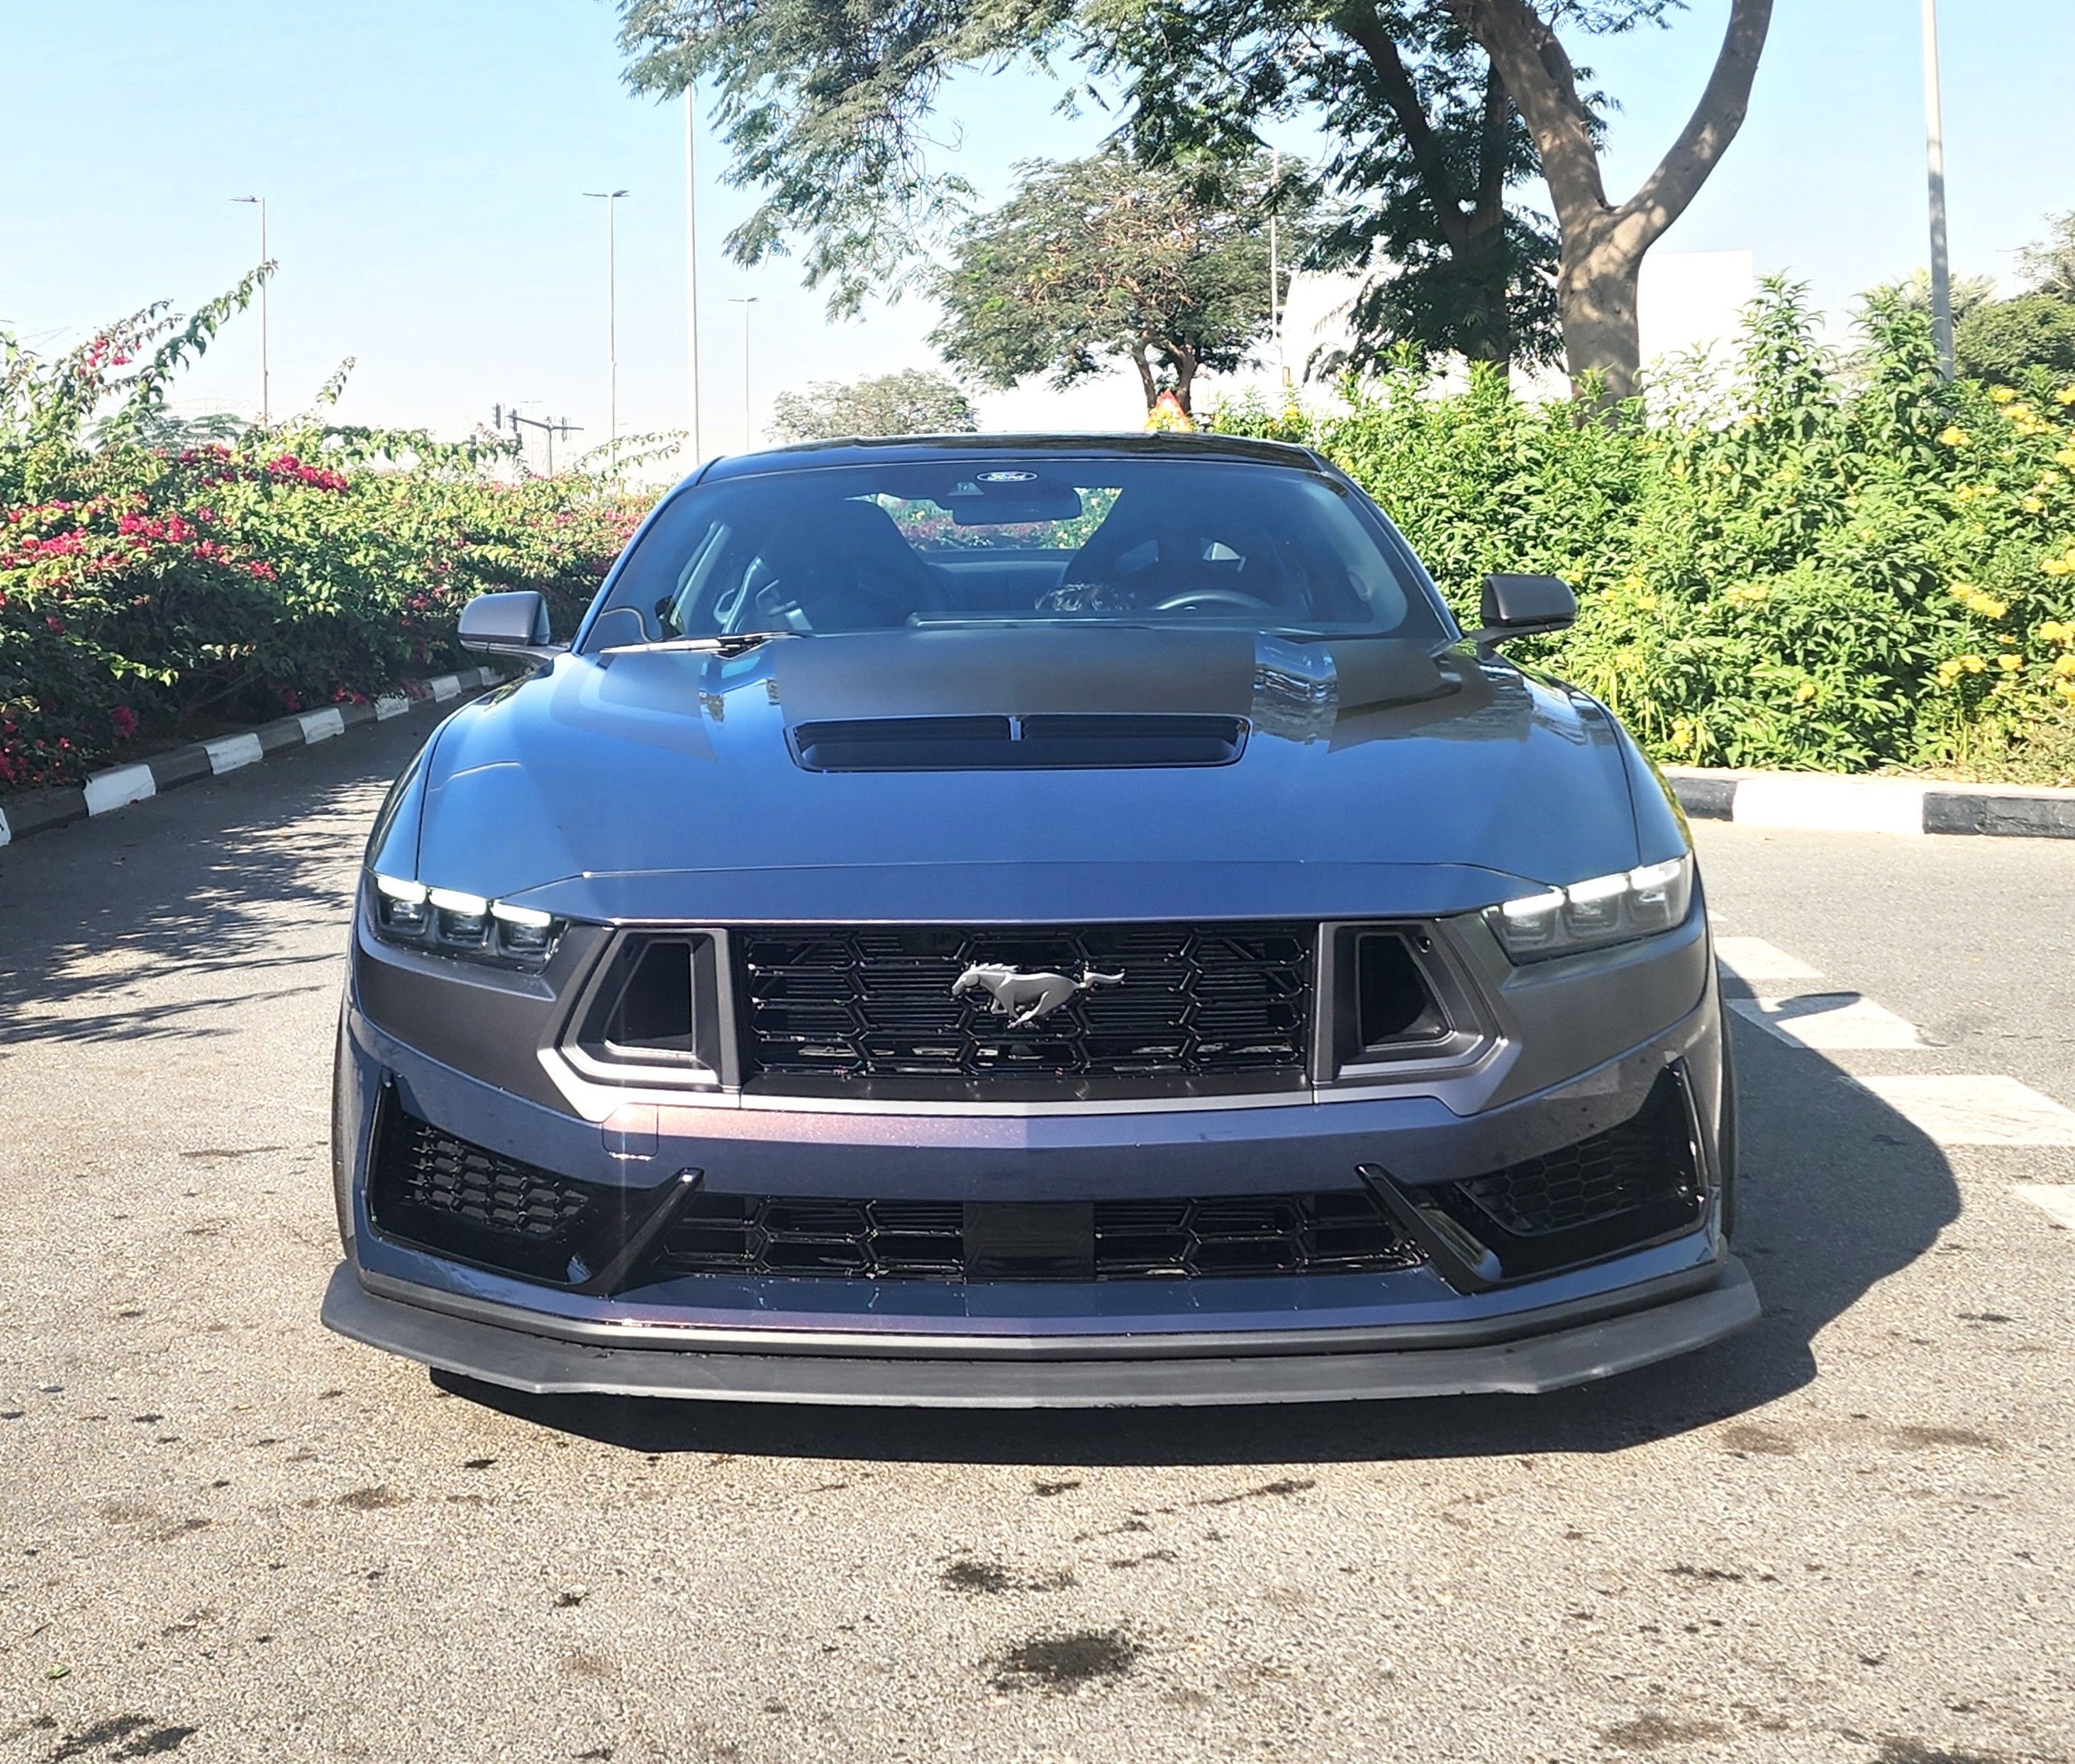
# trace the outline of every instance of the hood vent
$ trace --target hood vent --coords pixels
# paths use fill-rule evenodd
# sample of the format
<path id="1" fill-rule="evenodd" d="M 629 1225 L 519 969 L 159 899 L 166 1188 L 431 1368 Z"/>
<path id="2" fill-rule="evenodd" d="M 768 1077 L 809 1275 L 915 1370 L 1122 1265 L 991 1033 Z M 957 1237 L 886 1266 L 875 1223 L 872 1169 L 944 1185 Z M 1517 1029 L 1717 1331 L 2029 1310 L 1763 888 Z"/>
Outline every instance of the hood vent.
<path id="1" fill-rule="evenodd" d="M 893 718 L 801 723 L 789 731 L 794 756 L 806 770 L 827 772 L 1220 767 L 1238 760 L 1245 746 L 1249 726 L 1244 718 L 1223 715 L 1046 714 L 1024 717 L 971 715 Z"/>

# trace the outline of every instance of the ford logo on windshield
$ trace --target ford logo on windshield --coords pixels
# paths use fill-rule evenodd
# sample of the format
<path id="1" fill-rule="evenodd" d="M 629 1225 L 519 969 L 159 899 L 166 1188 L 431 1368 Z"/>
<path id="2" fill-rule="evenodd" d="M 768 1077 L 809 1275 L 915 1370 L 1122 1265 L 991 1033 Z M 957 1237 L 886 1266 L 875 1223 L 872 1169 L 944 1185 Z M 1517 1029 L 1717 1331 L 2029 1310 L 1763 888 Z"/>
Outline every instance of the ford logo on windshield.
<path id="1" fill-rule="evenodd" d="M 976 482 L 986 483 L 1021 483 L 1036 482 L 1039 474 L 1030 470 L 999 470 L 975 474 Z"/>

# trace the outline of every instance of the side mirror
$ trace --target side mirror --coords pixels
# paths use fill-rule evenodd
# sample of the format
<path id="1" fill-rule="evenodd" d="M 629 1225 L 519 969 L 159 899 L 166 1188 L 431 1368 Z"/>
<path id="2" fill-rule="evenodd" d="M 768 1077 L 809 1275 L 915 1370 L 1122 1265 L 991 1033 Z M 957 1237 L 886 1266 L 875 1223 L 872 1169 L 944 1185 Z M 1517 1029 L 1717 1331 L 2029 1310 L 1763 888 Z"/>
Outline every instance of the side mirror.
<path id="1" fill-rule="evenodd" d="M 1484 628 L 1472 633 L 1470 640 L 1484 650 L 1513 637 L 1554 631 L 1570 627 L 1576 619 L 1578 609 L 1575 592 L 1561 578 L 1542 574 L 1494 574 L 1485 577 L 1481 592 L 1481 611 Z"/>
<path id="2" fill-rule="evenodd" d="M 551 643 L 549 612 L 544 596 L 537 591 L 521 590 L 484 594 L 474 598 L 462 608 L 458 631 L 462 647 L 470 651 L 514 656 L 539 662 L 551 660 L 561 649 Z"/>

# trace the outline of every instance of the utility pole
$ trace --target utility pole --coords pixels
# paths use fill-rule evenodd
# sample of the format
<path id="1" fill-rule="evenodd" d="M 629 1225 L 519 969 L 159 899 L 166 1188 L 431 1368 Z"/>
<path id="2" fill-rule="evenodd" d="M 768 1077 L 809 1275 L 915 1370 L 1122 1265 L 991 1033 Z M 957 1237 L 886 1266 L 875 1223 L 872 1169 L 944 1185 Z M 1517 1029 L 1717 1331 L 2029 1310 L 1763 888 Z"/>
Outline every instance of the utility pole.
<path id="1" fill-rule="evenodd" d="M 743 306 L 743 405 L 745 451 L 754 450 L 755 442 L 752 412 L 750 350 L 750 324 L 751 309 L 760 297 L 730 297 L 730 303 Z"/>
<path id="2" fill-rule="evenodd" d="M 697 275 L 697 236 L 695 199 L 695 155 L 696 109 L 694 89 L 688 85 L 685 92 L 685 188 L 686 252 L 686 318 L 688 422 L 690 462 L 694 470 L 702 461 Z"/>
<path id="3" fill-rule="evenodd" d="M 1955 375 L 1955 363 L 1942 130 L 1942 110 L 1939 63 L 1936 0 L 1922 0 L 1922 27 L 1931 250 L 1930 272 L 1934 340 L 1941 378 L 1949 382 Z"/>
<path id="4" fill-rule="evenodd" d="M 268 352 L 267 280 L 263 275 L 259 286 L 260 372 L 260 422 L 263 428 L 271 424 L 270 371 Z M 235 203 L 257 205 L 259 225 L 259 262 L 263 271 L 268 264 L 267 244 L 267 199 L 264 196 L 246 196 L 232 199 Z"/>
<path id="5" fill-rule="evenodd" d="M 582 193 L 587 197 L 605 200 L 608 220 L 608 390 L 610 458 L 616 476 L 617 466 L 616 360 L 616 201 L 629 195 L 626 188 L 609 191 Z"/>

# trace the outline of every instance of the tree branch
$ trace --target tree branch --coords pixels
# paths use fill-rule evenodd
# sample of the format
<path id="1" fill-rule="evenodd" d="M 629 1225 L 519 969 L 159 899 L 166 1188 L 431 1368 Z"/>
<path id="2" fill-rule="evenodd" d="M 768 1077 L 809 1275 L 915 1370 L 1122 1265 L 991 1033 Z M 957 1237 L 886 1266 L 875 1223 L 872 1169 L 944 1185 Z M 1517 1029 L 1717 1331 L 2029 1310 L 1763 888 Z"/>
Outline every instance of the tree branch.
<path id="1" fill-rule="evenodd" d="M 1568 53 L 1529 0 L 1443 0 L 1451 15 L 1483 47 L 1535 139 L 1546 179 L 1566 234 L 1593 213 L 1605 213 L 1608 206 L 1597 153 Z"/>
<path id="2" fill-rule="evenodd" d="M 1393 36 L 1382 25 L 1373 6 L 1364 1 L 1337 9 L 1333 21 L 1361 48 L 1371 63 L 1384 98 L 1398 122 L 1439 223 L 1452 252 L 1460 256 L 1468 249 L 1468 230 L 1443 148 L 1434 131 Z"/>
<path id="3" fill-rule="evenodd" d="M 1641 221 L 1642 246 L 1656 239 L 1683 213 L 1740 129 L 1746 114 L 1751 89 L 1769 27 L 1774 0 L 1733 0 L 1725 38 L 1707 86 L 1684 130 L 1634 197 L 1621 206 L 1621 219 Z"/>

